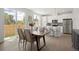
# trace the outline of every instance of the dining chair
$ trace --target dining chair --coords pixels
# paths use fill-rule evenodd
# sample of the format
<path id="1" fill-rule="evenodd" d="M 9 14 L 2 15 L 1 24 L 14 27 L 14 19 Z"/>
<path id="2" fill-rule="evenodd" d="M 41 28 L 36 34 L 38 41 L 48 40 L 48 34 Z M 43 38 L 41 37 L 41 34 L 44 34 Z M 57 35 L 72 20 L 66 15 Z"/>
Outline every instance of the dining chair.
<path id="1" fill-rule="evenodd" d="M 26 40 L 23 30 L 20 28 L 18 28 L 17 31 L 18 31 L 19 39 L 19 46 L 22 41 L 23 47 L 24 49 L 27 42 L 27 38 Z"/>
<path id="2" fill-rule="evenodd" d="M 26 29 L 24 30 L 25 38 L 28 40 L 26 41 L 31 43 L 31 49 L 32 51 L 32 47 L 35 41 L 35 37 L 30 33 L 30 30 Z"/>

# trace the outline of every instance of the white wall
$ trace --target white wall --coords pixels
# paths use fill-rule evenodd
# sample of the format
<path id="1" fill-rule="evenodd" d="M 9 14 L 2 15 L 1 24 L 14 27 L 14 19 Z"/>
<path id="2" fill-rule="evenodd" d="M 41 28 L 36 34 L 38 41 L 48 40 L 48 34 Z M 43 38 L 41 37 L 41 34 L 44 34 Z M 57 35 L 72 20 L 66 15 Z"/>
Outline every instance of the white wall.
<path id="1" fill-rule="evenodd" d="M 48 23 L 52 23 L 52 20 L 57 20 L 57 16 L 53 15 L 55 16 L 48 16 Z"/>
<path id="2" fill-rule="evenodd" d="M 1 7 L 0 10 L 0 42 L 4 41 L 4 11 Z"/>
<path id="3" fill-rule="evenodd" d="M 68 18 L 72 18 L 72 13 L 70 14 L 66 14 L 58 15 L 58 22 L 63 22 L 63 19 Z"/>
<path id="4" fill-rule="evenodd" d="M 73 29 L 79 29 L 79 8 L 74 8 L 73 11 Z"/>
<path id="5" fill-rule="evenodd" d="M 70 14 L 65 14 L 53 16 L 47 16 L 49 24 L 50 23 L 53 21 L 51 20 L 58 20 L 58 22 L 63 22 L 63 19 L 68 18 L 72 18 L 72 13 Z"/>

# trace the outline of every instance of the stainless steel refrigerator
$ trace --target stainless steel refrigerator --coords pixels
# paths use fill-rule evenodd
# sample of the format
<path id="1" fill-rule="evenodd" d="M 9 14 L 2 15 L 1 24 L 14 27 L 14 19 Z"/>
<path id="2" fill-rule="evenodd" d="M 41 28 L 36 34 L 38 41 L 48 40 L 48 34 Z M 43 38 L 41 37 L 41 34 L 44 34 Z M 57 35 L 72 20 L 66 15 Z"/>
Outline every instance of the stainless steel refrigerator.
<path id="1" fill-rule="evenodd" d="M 63 33 L 66 34 L 72 34 L 72 19 L 71 18 L 69 19 L 63 19 Z"/>

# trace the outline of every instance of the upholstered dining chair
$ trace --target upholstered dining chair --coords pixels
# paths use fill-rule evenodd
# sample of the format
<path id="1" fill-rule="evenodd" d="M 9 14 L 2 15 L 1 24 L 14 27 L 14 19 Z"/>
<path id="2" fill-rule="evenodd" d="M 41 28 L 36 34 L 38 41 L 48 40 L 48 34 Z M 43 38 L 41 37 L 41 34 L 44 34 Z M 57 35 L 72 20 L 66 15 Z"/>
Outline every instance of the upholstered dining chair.
<path id="1" fill-rule="evenodd" d="M 34 43 L 35 39 L 35 37 L 31 34 L 29 29 L 24 29 L 25 38 L 28 40 L 26 41 L 31 43 L 31 49 L 32 51 L 32 47 Z"/>
<path id="2" fill-rule="evenodd" d="M 27 39 L 25 38 L 24 31 L 20 28 L 18 28 L 17 31 L 18 31 L 19 39 L 19 46 L 22 41 L 23 47 L 24 49 L 27 42 Z"/>

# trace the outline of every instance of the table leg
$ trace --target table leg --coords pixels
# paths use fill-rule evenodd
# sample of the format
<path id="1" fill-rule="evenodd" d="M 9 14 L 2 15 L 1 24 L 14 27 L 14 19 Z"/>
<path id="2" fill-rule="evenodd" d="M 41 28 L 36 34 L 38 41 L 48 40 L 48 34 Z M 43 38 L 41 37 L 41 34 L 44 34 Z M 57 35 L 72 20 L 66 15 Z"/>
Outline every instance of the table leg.
<path id="1" fill-rule="evenodd" d="M 43 36 L 44 46 L 46 45 L 45 38 L 45 36 Z"/>
<path id="2" fill-rule="evenodd" d="M 36 37 L 37 49 L 39 52 L 40 48 L 40 40 L 36 35 Z"/>
<path id="3" fill-rule="evenodd" d="M 40 38 L 36 36 L 36 37 L 37 49 L 39 51 L 46 45 L 45 38 L 45 36 L 43 36 L 43 40 L 44 44 L 41 48 L 40 45 Z"/>
<path id="4" fill-rule="evenodd" d="M 46 36 L 43 36 L 43 40 L 44 44 L 40 49 L 40 50 L 44 47 L 46 46 L 45 37 Z"/>

